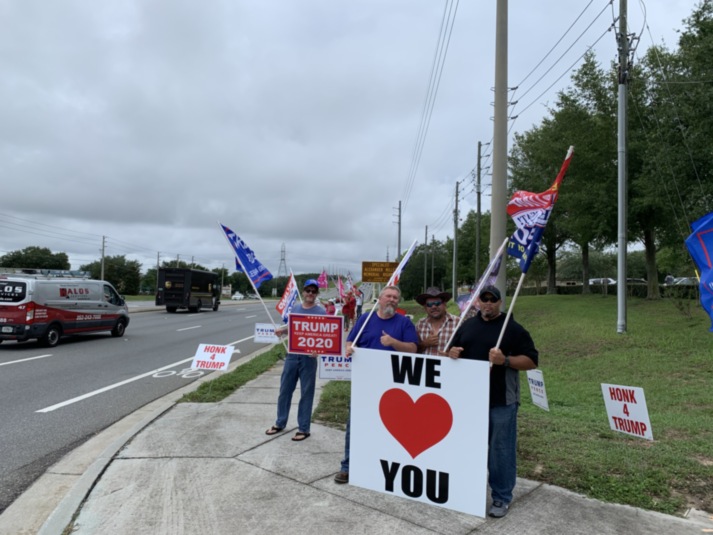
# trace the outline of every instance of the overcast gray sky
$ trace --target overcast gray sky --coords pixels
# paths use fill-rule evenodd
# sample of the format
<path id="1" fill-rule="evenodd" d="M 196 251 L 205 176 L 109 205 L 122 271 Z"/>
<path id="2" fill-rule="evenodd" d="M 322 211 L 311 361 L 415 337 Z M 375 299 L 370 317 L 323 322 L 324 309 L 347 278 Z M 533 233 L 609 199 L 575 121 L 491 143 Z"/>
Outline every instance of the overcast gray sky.
<path id="1" fill-rule="evenodd" d="M 102 236 L 106 236 L 106 255 L 124 255 L 152 268 L 158 256 L 197 262 L 209 268 L 233 265 L 232 253 L 216 221 L 231 227 L 276 276 L 285 245 L 287 267 L 298 273 L 340 269 L 358 276 L 362 260 L 394 259 L 397 246 L 397 206 L 402 201 L 402 251 L 414 240 L 423 241 L 426 224 L 438 240 L 452 235 L 455 182 L 462 179 L 460 206 L 462 216 L 475 207 L 476 198 L 470 172 L 476 165 L 476 145 L 492 139 L 496 1 L 459 1 L 426 139 L 411 189 L 409 180 L 445 3 L 435 0 L 0 0 L 0 255 L 35 244 L 68 254 L 73 267 L 99 259 Z M 570 69 L 592 44 L 604 66 L 616 58 L 615 32 L 607 31 L 618 12 L 619 0 L 509 0 L 509 86 L 519 86 L 511 133 L 522 132 L 539 123 L 558 91 L 570 85 Z M 640 36 L 639 55 L 654 42 L 675 48 L 682 21 L 694 10 L 691 0 L 631 0 L 628 8 L 630 30 Z M 482 207 L 489 211 L 490 201 L 486 187 Z M 577 21 L 557 47 L 552 49 L 578 16 Z M 551 49 L 551 55 L 530 74 Z"/>

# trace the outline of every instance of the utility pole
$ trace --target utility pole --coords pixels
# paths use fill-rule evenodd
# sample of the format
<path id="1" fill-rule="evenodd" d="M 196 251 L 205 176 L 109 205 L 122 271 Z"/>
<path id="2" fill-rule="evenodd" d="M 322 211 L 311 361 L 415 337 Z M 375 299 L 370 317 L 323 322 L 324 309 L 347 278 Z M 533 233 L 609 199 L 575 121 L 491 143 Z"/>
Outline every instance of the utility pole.
<path id="1" fill-rule="evenodd" d="M 434 286 L 434 272 L 435 254 L 434 247 L 435 239 L 435 235 L 432 235 L 431 248 L 431 286 Z"/>
<path id="2" fill-rule="evenodd" d="M 160 251 L 158 251 L 157 254 L 156 274 L 156 293 L 158 293 L 158 283 L 159 285 L 158 278 L 158 274 L 160 267 Z"/>
<path id="3" fill-rule="evenodd" d="M 180 259 L 180 254 L 177 254 L 176 262 L 176 266 L 177 268 L 179 267 Z"/>
<path id="4" fill-rule="evenodd" d="M 400 260 L 401 250 L 401 200 L 398 204 L 397 221 L 397 250 L 395 258 L 396 261 Z"/>
<path id="5" fill-rule="evenodd" d="M 105 247 L 106 237 L 102 235 L 101 261 L 101 269 L 100 280 L 104 280 L 105 270 Z"/>
<path id="6" fill-rule="evenodd" d="M 506 215 L 507 155 L 507 139 L 508 85 L 507 69 L 508 65 L 508 0 L 497 0 L 496 11 L 495 75 L 494 94 L 494 128 L 492 152 L 493 158 L 490 246 L 490 259 L 492 260 L 506 236 Z M 504 293 L 505 287 L 505 269 L 501 269 L 498 275 L 496 286 Z"/>
<path id="7" fill-rule="evenodd" d="M 477 207 L 476 216 L 476 235 L 475 258 L 475 271 L 474 284 L 476 284 L 480 275 L 479 259 L 480 255 L 481 222 L 481 150 L 482 144 L 479 140 L 477 150 L 477 161 L 476 184 Z"/>
<path id="8" fill-rule="evenodd" d="M 428 228 L 427 224 L 425 228 L 424 249 L 423 247 L 424 253 L 424 279 L 423 292 L 425 292 L 427 288 L 427 267 L 428 261 L 427 263 L 428 258 L 427 251 L 428 251 L 427 246 L 427 236 Z"/>
<path id="9" fill-rule="evenodd" d="M 453 252 L 452 282 L 452 293 L 454 297 L 457 297 L 457 243 L 458 221 L 458 206 L 459 186 L 459 182 L 456 180 L 455 191 L 454 225 Z"/>
<path id="10" fill-rule="evenodd" d="M 617 36 L 619 57 L 618 84 L 618 157 L 617 161 L 618 173 L 618 246 L 617 269 L 617 334 L 626 333 L 627 325 L 627 307 L 626 303 L 627 279 L 627 207 L 628 203 L 627 194 L 627 147 L 626 143 L 627 123 L 627 110 L 626 106 L 629 71 L 629 51 L 627 31 L 627 0 L 620 0 L 619 31 Z"/>

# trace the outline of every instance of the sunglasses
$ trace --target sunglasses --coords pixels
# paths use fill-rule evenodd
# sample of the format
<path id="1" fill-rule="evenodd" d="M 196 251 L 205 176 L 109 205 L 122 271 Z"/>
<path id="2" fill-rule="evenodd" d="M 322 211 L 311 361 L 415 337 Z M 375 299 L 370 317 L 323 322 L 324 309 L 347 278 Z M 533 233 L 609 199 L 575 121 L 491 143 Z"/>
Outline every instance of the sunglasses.
<path id="1" fill-rule="evenodd" d="M 500 300 L 494 297 L 481 297 L 480 300 L 481 302 L 486 303 L 496 303 Z"/>
<path id="2" fill-rule="evenodd" d="M 426 303 L 425 306 L 429 308 L 434 307 L 436 307 L 442 305 L 443 302 L 441 301 L 433 301 L 435 302 Z"/>
<path id="3" fill-rule="evenodd" d="M 305 293 L 314 294 L 318 294 L 318 290 L 317 289 L 307 288 L 303 290 Z"/>

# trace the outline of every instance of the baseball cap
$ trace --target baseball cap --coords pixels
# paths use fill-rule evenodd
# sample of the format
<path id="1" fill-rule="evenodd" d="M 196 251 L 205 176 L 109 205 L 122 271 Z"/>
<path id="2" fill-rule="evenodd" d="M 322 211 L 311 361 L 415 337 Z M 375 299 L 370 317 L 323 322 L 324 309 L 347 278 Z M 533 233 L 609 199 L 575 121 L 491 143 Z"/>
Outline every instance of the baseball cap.
<path id="1" fill-rule="evenodd" d="M 483 288 L 479 293 L 479 297 L 483 297 L 486 294 L 490 294 L 494 296 L 498 301 L 501 300 L 501 295 L 500 291 L 497 287 L 492 285 L 488 285 Z"/>
<path id="2" fill-rule="evenodd" d="M 307 279 L 303 285 L 303 289 L 307 288 L 309 286 L 313 286 L 317 288 L 319 291 L 319 284 L 317 280 L 313 279 Z"/>

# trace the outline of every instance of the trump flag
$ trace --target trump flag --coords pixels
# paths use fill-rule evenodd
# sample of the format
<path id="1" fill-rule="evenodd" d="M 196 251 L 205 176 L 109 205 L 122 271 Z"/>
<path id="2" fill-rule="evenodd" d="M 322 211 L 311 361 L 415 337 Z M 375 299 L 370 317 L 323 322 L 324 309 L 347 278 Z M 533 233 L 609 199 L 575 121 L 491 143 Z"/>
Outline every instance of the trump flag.
<path id="1" fill-rule="evenodd" d="M 513 219 L 517 228 L 508 243 L 507 250 L 509 255 L 519 259 L 519 265 L 522 273 L 526 273 L 539 248 L 543 233 L 558 195 L 560 185 L 572 158 L 573 147 L 570 147 L 555 181 L 549 189 L 541 193 L 534 193 L 523 191 L 516 191 L 507 205 L 507 212 Z"/>
<path id="2" fill-rule="evenodd" d="M 234 251 L 236 258 L 236 270 L 246 273 L 251 280 L 256 289 L 264 282 L 273 278 L 272 274 L 259 261 L 251 249 L 246 245 L 244 241 L 229 228 L 219 223 Z"/>
<path id="3" fill-rule="evenodd" d="M 693 233 L 687 238 L 685 242 L 690 254 L 697 266 L 700 273 L 700 280 L 699 285 L 701 305 L 713 321 L 713 211 L 694 222 L 691 226 Z M 713 325 L 710 330 L 713 332 Z"/>

